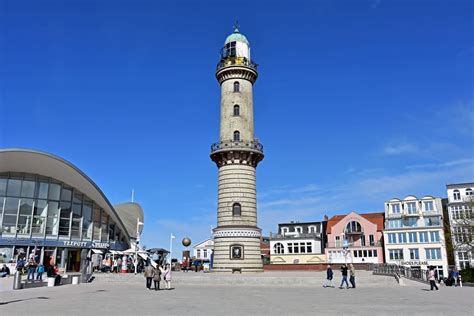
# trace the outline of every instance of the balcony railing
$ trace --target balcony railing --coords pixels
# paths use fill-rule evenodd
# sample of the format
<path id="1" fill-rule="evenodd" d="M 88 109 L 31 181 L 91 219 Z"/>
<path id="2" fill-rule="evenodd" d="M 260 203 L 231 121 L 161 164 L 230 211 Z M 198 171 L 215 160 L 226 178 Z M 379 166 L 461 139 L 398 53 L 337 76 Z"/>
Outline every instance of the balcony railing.
<path id="1" fill-rule="evenodd" d="M 250 60 L 245 57 L 225 57 L 227 58 L 222 58 L 218 64 L 216 70 L 230 66 L 240 66 L 252 68 L 252 69 L 257 70 L 258 65 L 254 62 Z"/>
<path id="2" fill-rule="evenodd" d="M 259 152 L 263 154 L 263 145 L 257 140 L 253 140 L 255 141 L 224 141 L 215 143 L 211 145 L 211 153 L 217 152 L 223 150 L 231 149 L 240 150 L 250 150 Z"/>
<path id="3" fill-rule="evenodd" d="M 301 238 L 321 238 L 321 233 L 296 233 L 278 234 L 270 233 L 270 238 L 273 239 L 282 239 Z"/>
<path id="4" fill-rule="evenodd" d="M 402 214 L 400 213 L 387 213 L 387 216 L 385 217 L 390 218 L 401 218 L 402 216 Z"/>
<path id="5" fill-rule="evenodd" d="M 376 242 L 366 242 L 366 245 L 364 246 L 361 245 L 360 242 L 354 243 L 355 242 L 349 243 L 348 244 L 348 248 L 354 248 L 356 249 L 361 248 L 380 247 L 382 246 L 382 242 L 380 241 Z M 343 246 L 344 246 L 342 242 L 328 242 L 326 248 L 343 248 Z"/>

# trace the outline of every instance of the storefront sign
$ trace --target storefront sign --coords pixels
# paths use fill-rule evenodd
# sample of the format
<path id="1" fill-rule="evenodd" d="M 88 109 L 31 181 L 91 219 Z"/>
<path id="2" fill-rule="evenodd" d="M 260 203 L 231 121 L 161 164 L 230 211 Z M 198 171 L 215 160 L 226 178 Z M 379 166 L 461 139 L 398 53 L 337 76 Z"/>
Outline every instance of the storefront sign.
<path id="1" fill-rule="evenodd" d="M 92 243 L 91 247 L 94 248 L 101 249 L 105 249 L 110 248 L 110 247 L 109 243 L 97 242 L 92 242 Z"/>
<path id="2" fill-rule="evenodd" d="M 425 261 L 406 261 L 401 263 L 403 264 L 401 265 L 409 265 L 414 266 L 421 265 L 425 265 L 429 264 Z"/>
<path id="3" fill-rule="evenodd" d="M 63 241 L 63 246 L 68 247 L 73 247 L 86 248 L 88 243 L 89 242 L 72 241 Z"/>

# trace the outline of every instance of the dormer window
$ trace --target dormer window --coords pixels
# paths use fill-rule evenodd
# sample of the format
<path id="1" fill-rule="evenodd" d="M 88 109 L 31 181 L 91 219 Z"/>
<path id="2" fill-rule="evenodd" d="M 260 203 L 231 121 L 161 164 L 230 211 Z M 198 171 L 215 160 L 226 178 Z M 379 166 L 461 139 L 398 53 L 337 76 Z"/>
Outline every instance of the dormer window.
<path id="1" fill-rule="evenodd" d="M 289 228 L 287 227 L 282 227 L 281 229 L 281 233 L 282 235 L 286 235 L 289 231 Z"/>
<path id="2" fill-rule="evenodd" d="M 471 188 L 467 188 L 469 189 L 466 189 L 466 196 L 470 196 L 473 195 L 473 190 Z"/>
<path id="3" fill-rule="evenodd" d="M 424 204 L 424 211 L 429 212 L 434 210 L 433 203 L 432 201 L 425 201 Z"/>
<path id="4" fill-rule="evenodd" d="M 301 234 L 303 233 L 303 228 L 299 226 L 297 227 L 295 227 L 295 232 Z"/>
<path id="5" fill-rule="evenodd" d="M 458 190 L 454 190 L 453 193 L 453 199 L 456 200 L 461 200 L 461 198 L 460 191 Z"/>
<path id="6" fill-rule="evenodd" d="M 395 214 L 400 213 L 400 204 L 391 204 L 391 212 Z"/>

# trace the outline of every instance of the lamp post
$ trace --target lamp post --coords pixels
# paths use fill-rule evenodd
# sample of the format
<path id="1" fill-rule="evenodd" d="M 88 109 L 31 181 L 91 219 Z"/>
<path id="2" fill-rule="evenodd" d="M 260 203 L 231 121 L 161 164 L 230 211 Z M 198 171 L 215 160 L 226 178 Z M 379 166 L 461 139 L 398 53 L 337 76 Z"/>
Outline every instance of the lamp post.
<path id="1" fill-rule="evenodd" d="M 170 268 L 171 269 L 172 252 L 172 248 L 173 240 L 175 237 L 171 232 L 170 239 L 170 256 L 169 260 Z"/>
<path id="2" fill-rule="evenodd" d="M 139 231 L 140 226 L 142 226 L 144 225 L 143 221 L 142 223 L 138 217 L 137 220 L 137 224 L 136 229 L 137 227 L 136 234 L 135 252 L 134 265 L 134 272 L 136 275 L 137 271 L 138 259 L 138 255 L 140 236 L 140 229 Z"/>

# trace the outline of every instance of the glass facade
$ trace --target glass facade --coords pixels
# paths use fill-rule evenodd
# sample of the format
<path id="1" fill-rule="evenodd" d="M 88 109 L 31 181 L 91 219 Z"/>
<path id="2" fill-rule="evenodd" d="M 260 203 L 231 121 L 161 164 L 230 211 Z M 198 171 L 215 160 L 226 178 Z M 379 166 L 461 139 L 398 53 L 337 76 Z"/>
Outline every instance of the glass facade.
<path id="1" fill-rule="evenodd" d="M 105 211 L 88 197 L 74 188 L 53 179 L 30 174 L 10 173 L 0 175 L 0 237 L 37 238 L 81 241 L 118 242 L 125 243 L 125 236 Z"/>

